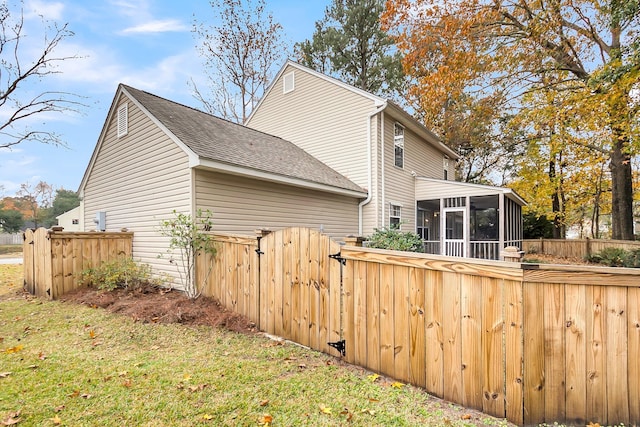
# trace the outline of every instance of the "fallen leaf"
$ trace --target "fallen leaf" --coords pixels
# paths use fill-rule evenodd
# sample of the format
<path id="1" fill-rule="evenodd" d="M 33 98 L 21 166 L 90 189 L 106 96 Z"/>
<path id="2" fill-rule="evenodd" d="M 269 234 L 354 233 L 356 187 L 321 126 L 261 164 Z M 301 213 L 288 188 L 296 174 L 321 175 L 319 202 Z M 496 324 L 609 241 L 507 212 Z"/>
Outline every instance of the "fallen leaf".
<path id="1" fill-rule="evenodd" d="M 12 374 L 12 372 L 0 372 L 0 378 L 5 378 Z"/>
<path id="2" fill-rule="evenodd" d="M 395 382 L 390 385 L 394 388 L 401 388 L 405 385 L 404 384 L 399 382 Z"/>
<path id="3" fill-rule="evenodd" d="M 23 349 L 23 347 L 22 345 L 19 345 L 12 347 L 5 350 L 4 352 L 7 354 L 17 353 L 18 352 Z"/>
<path id="4" fill-rule="evenodd" d="M 214 418 L 213 417 L 213 416 L 209 414 L 203 414 L 202 417 L 203 420 L 208 421 Z"/>
<path id="5" fill-rule="evenodd" d="M 132 385 L 132 380 L 129 378 L 128 378 L 124 380 L 122 384 L 125 387 L 131 387 Z"/>
<path id="6" fill-rule="evenodd" d="M 39 359 L 42 360 L 46 360 L 47 356 L 42 352 L 40 352 L 38 356 Z"/>
<path id="7" fill-rule="evenodd" d="M 36 365 L 30 365 L 26 367 L 29 369 L 36 369 L 39 367 Z"/>
<path id="8" fill-rule="evenodd" d="M 371 402 L 379 402 L 379 400 L 374 398 L 369 398 L 368 400 Z"/>
<path id="9" fill-rule="evenodd" d="M 59 425 L 63 422 L 62 421 L 57 414 L 54 418 L 50 418 L 50 419 L 55 425 Z"/>
<path id="10" fill-rule="evenodd" d="M 64 408 L 65 410 L 65 405 L 60 405 L 54 408 L 54 412 L 57 412 L 55 413 L 62 411 Z"/>
<path id="11" fill-rule="evenodd" d="M 104 382 L 106 382 L 112 379 L 112 376 L 105 376 L 103 379 Z"/>
<path id="12" fill-rule="evenodd" d="M 265 399 L 266 400 L 263 400 L 260 402 L 260 406 L 263 407 L 268 405 L 269 404 L 269 400 Z"/>
<path id="13" fill-rule="evenodd" d="M 307 367 L 307 365 L 305 364 L 300 364 L 299 363 L 298 368 L 302 369 L 306 369 Z"/>
<path id="14" fill-rule="evenodd" d="M 94 330 L 90 330 L 89 333 L 90 338 L 93 339 L 96 337 L 96 334 Z"/>
<path id="15" fill-rule="evenodd" d="M 461 419 L 465 420 L 469 420 L 473 417 L 469 414 L 463 414 L 461 417 Z"/>
<path id="16" fill-rule="evenodd" d="M 15 425 L 22 421 L 20 417 L 19 419 L 19 415 L 19 411 L 15 413 L 10 415 L 9 416 L 6 420 L 2 421 L 2 424 L 6 426 Z"/>
<path id="17" fill-rule="evenodd" d="M 364 409 L 360 412 L 365 413 L 371 415 L 375 415 L 375 411 L 370 409 Z"/>
<path id="18" fill-rule="evenodd" d="M 326 414 L 330 414 L 332 413 L 332 409 L 331 408 L 326 406 L 322 404 L 319 405 L 320 411 L 320 412 Z"/>
<path id="19" fill-rule="evenodd" d="M 123 371 L 119 373 L 118 374 L 119 377 L 123 377 L 128 375 L 128 371 Z"/>
<path id="20" fill-rule="evenodd" d="M 372 375 L 368 375 L 367 377 L 371 382 L 375 382 L 380 376 L 377 374 L 370 374 Z"/>
<path id="21" fill-rule="evenodd" d="M 74 398 L 80 396 L 80 392 L 79 390 L 75 390 L 70 394 L 67 396 L 70 397 Z"/>
<path id="22" fill-rule="evenodd" d="M 191 386 L 189 387 L 189 391 L 193 392 L 200 391 L 207 387 L 209 385 L 207 384 L 201 384 L 199 385 Z"/>
<path id="23" fill-rule="evenodd" d="M 189 381 L 191 378 L 191 376 L 187 374 L 184 374 L 183 379 L 185 381 Z"/>
<path id="24" fill-rule="evenodd" d="M 598 423 L 590 423 L 586 426 L 589 427 L 600 427 L 600 424 Z"/>
<path id="25" fill-rule="evenodd" d="M 80 397 L 87 399 L 91 398 L 92 396 L 91 394 L 83 393 L 85 394 L 81 394 Z"/>
<path id="26" fill-rule="evenodd" d="M 273 422 L 273 418 L 272 415 L 268 414 L 263 414 L 259 419 L 259 423 L 264 426 L 268 426 Z"/>

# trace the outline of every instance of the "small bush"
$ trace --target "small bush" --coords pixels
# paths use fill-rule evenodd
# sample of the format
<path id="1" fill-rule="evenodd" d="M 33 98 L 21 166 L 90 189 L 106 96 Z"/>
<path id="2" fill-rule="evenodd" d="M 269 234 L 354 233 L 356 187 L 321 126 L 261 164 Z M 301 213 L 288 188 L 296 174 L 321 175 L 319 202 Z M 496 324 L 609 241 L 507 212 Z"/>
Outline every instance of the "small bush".
<path id="1" fill-rule="evenodd" d="M 81 272 L 80 279 L 86 284 L 102 290 L 106 290 L 110 291 L 118 288 L 129 289 L 135 289 L 147 284 L 158 286 L 162 284 L 160 280 L 153 278 L 151 272 L 151 267 L 147 264 L 142 264 L 136 263 L 133 259 L 126 257 L 122 257 L 115 260 L 102 263 L 99 267 L 87 269 Z"/>
<path id="2" fill-rule="evenodd" d="M 640 249 L 636 249 L 628 251 L 621 248 L 609 247 L 611 248 L 607 248 L 586 258 L 588 262 L 606 265 L 612 267 L 617 267 L 640 268 Z"/>
<path id="3" fill-rule="evenodd" d="M 373 248 L 417 252 L 424 252 L 424 247 L 422 239 L 416 233 L 410 232 L 403 232 L 395 228 L 384 228 L 380 229 L 374 229 L 374 233 L 367 238 L 367 246 Z"/>

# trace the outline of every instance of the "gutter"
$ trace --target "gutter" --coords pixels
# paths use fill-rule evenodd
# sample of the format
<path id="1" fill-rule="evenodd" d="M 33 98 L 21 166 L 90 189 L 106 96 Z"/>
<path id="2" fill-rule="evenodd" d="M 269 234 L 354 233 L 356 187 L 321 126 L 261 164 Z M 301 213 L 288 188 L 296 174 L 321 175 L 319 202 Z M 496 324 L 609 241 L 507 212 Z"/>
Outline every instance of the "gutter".
<path id="1" fill-rule="evenodd" d="M 368 193 L 366 199 L 359 203 L 358 210 L 358 233 L 361 237 L 363 233 L 363 207 L 371 202 L 373 196 L 372 191 L 372 171 L 373 167 L 372 162 L 372 143 L 371 120 L 373 117 L 382 111 L 387 107 L 387 101 L 383 102 L 376 110 L 367 115 L 367 140 L 368 148 L 367 152 L 368 166 Z"/>

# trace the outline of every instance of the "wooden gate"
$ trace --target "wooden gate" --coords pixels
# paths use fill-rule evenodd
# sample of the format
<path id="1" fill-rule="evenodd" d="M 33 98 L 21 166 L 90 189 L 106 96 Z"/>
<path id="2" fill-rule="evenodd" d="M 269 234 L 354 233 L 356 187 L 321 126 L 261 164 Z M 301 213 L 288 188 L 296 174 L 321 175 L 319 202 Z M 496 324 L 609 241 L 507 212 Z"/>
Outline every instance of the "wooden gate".
<path id="1" fill-rule="evenodd" d="M 262 330 L 296 342 L 322 352 L 335 354 L 335 349 L 328 343 L 336 343 L 342 339 L 341 296 L 341 264 L 339 260 L 331 259 L 330 255 L 339 253 L 340 245 L 318 231 L 306 228 L 290 228 L 271 233 L 261 239 L 259 243 L 260 264 L 259 297 L 260 301 L 259 326 Z"/>

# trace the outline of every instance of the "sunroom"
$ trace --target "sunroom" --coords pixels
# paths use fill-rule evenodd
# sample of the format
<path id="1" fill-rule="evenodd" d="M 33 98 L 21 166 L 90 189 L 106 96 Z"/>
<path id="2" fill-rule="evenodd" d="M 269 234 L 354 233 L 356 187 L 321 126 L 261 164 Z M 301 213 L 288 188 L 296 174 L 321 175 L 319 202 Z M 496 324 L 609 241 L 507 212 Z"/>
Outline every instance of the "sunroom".
<path id="1" fill-rule="evenodd" d="M 416 231 L 423 240 L 426 253 L 494 260 L 500 260 L 503 248 L 511 246 L 522 248 L 523 230 L 522 211 L 525 201 L 512 190 L 507 188 L 417 177 L 415 190 L 416 200 Z"/>

